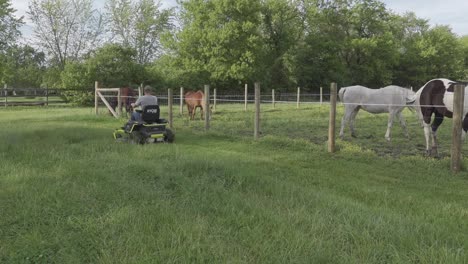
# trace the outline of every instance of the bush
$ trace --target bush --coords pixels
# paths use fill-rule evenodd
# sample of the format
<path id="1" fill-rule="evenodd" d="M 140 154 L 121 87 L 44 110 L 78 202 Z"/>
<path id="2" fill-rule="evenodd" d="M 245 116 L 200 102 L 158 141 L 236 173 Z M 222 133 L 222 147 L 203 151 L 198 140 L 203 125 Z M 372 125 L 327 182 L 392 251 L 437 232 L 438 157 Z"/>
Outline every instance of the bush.
<path id="1" fill-rule="evenodd" d="M 81 106 L 90 106 L 94 104 L 94 92 L 90 91 L 63 91 L 61 95 L 65 101 L 74 105 Z"/>

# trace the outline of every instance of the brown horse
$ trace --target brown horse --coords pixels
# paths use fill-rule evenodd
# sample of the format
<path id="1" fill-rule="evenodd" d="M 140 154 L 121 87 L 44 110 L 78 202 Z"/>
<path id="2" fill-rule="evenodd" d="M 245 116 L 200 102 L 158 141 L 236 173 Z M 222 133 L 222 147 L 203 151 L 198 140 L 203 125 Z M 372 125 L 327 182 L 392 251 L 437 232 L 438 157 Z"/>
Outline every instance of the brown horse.
<path id="1" fill-rule="evenodd" d="M 126 111 L 126 115 L 132 111 L 131 106 L 131 104 L 135 102 L 136 100 L 135 96 L 137 95 L 136 91 L 135 91 L 129 87 L 122 87 L 121 89 L 120 87 L 120 92 L 121 106 L 120 111 L 122 114 L 122 108 L 124 107 Z M 118 101 L 117 96 L 111 98 L 110 103 L 111 107 L 115 110 L 117 110 L 118 105 Z"/>
<path id="2" fill-rule="evenodd" d="M 193 91 L 189 91 L 184 94 L 185 102 L 187 105 L 188 113 L 191 120 L 193 120 L 195 116 L 196 110 L 196 108 L 200 108 L 201 115 L 201 119 L 204 119 L 205 99 L 204 93 L 200 90 L 199 90 L 195 92 Z"/>

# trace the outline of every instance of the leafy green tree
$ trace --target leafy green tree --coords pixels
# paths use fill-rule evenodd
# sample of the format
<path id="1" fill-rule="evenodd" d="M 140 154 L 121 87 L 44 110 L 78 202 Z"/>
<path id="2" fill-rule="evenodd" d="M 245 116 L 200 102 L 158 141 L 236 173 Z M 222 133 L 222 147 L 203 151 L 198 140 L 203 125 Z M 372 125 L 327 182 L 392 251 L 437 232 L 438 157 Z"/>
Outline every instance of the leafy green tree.
<path id="1" fill-rule="evenodd" d="M 174 9 L 169 9 L 161 10 L 161 2 L 152 0 L 139 0 L 134 3 L 130 0 L 109 0 L 106 4 L 107 10 L 107 18 L 112 36 L 114 41 L 121 44 L 132 48 L 137 51 L 137 62 L 141 64 L 145 64 L 149 63 L 162 54 L 161 35 L 174 27 L 171 21 L 174 14 Z"/>
<path id="2" fill-rule="evenodd" d="M 63 88 L 61 77 L 63 70 L 59 65 L 58 63 L 51 62 L 47 67 L 42 77 L 42 87 L 55 88 L 53 89 Z"/>
<path id="3" fill-rule="evenodd" d="M 40 87 L 42 83 L 42 76 L 45 70 L 45 54 L 36 50 L 32 47 L 28 45 L 20 46 L 16 45 L 7 49 L 5 62 L 8 70 L 5 73 L 5 79 L 8 84 L 13 87 L 22 88 Z"/>
<path id="4" fill-rule="evenodd" d="M 426 82 L 427 75 L 425 71 L 424 61 L 420 55 L 420 50 L 417 44 L 422 39 L 424 34 L 429 30 L 428 20 L 417 18 L 415 14 L 410 12 L 402 16 L 394 15 L 391 24 L 391 26 L 395 41 L 399 45 L 398 56 L 398 62 L 394 67 L 394 74 L 392 82 L 394 84 L 409 87 L 411 86 L 415 88 Z"/>
<path id="5" fill-rule="evenodd" d="M 299 43 L 297 56 L 298 70 L 296 74 L 300 85 L 311 85 L 316 86 L 336 80 L 340 85 L 359 84 L 375 87 L 390 83 L 393 77 L 393 69 L 398 61 L 398 46 L 394 39 L 390 26 L 391 16 L 382 2 L 375 0 L 338 0 L 334 1 L 304 0 L 302 5 L 304 12 L 305 29 L 303 42 Z"/>
<path id="6" fill-rule="evenodd" d="M 69 62 L 61 73 L 62 88 L 63 87 L 67 89 L 86 90 L 90 90 L 94 88 L 94 82 L 93 78 L 95 75 L 89 71 L 87 66 L 85 63 L 75 62 Z"/>
<path id="7" fill-rule="evenodd" d="M 15 10 L 11 6 L 10 0 L 0 0 L 0 83 L 4 84 L 8 82 L 11 75 L 9 74 L 12 70 L 9 66 L 7 52 L 8 48 L 15 44 L 16 40 L 20 35 L 19 27 L 22 25 L 22 18 L 17 19 L 14 15 Z"/>
<path id="8" fill-rule="evenodd" d="M 298 41 L 302 39 L 303 35 L 303 20 L 300 13 L 299 7 L 295 1 L 281 0 L 265 0 L 262 4 L 261 12 L 262 16 L 262 28 L 265 58 L 263 60 L 263 64 L 267 66 L 267 73 L 265 77 L 265 82 L 269 88 L 274 88 L 278 90 L 281 88 L 286 88 L 297 82 L 291 75 L 293 66 L 290 65 L 294 53 L 292 53 L 296 46 Z"/>
<path id="9" fill-rule="evenodd" d="M 463 80 L 468 81 L 468 34 L 467 36 L 461 37 L 459 40 L 460 43 L 462 47 L 464 60 L 464 73 Z"/>
<path id="10" fill-rule="evenodd" d="M 13 15 L 16 10 L 11 7 L 10 0 L 0 0 L 0 51 L 2 51 L 13 43 L 15 43 L 15 41 L 20 35 L 19 28 L 23 23 L 22 18 L 17 18 Z"/>
<path id="11" fill-rule="evenodd" d="M 445 77 L 443 78 L 458 79 L 463 78 L 464 72 L 465 71 L 464 64 L 463 47 L 455 35 L 448 26 L 436 26 L 423 34 L 421 39 L 418 40 L 415 45 L 419 51 L 419 56 L 421 59 L 421 64 L 424 70 L 425 75 L 424 78 L 427 81 L 434 78 Z"/>
<path id="12" fill-rule="evenodd" d="M 184 72 L 192 74 L 198 73 L 203 76 L 209 76 L 210 83 L 232 83 L 238 81 L 251 81 L 256 80 L 266 72 L 266 67 L 261 65 L 262 51 L 262 41 L 259 27 L 261 19 L 260 12 L 261 5 L 259 0 L 219 0 L 215 1 L 195 0 L 179 1 L 182 7 L 180 11 L 182 30 L 176 34 L 171 47 L 179 58 L 179 62 Z"/>
<path id="13" fill-rule="evenodd" d="M 94 94 L 90 91 L 94 86 L 94 82 L 98 80 L 100 87 L 113 87 L 136 86 L 143 82 L 147 81 L 147 75 L 143 66 L 136 62 L 136 51 L 130 48 L 115 44 L 107 44 L 90 54 L 88 58 L 83 62 L 71 62 L 66 65 L 60 76 L 62 87 L 66 89 L 73 89 L 77 91 L 69 91 L 65 93 L 66 99 L 71 102 L 81 105 L 92 104 Z"/>
<path id="14" fill-rule="evenodd" d="M 94 80 L 99 81 L 101 87 L 119 87 L 127 85 L 132 85 L 139 84 L 146 81 L 147 77 L 143 66 L 137 63 L 137 53 L 134 49 L 115 44 L 107 44 L 98 49 L 90 58 L 86 60 L 87 71 L 90 80 Z"/>
<path id="15" fill-rule="evenodd" d="M 70 62 L 65 65 L 64 69 L 60 75 L 62 83 L 62 87 L 66 88 L 66 91 L 62 92 L 62 96 L 69 102 L 76 105 L 92 105 L 94 102 L 94 94 L 93 90 L 94 84 L 94 79 L 93 81 L 94 74 L 88 71 L 88 67 L 85 63 L 75 62 Z"/>
<path id="16" fill-rule="evenodd" d="M 335 14 L 332 10 L 325 8 L 319 1 L 313 0 L 304 0 L 300 5 L 301 15 L 304 22 L 304 27 L 303 38 L 299 40 L 293 56 L 294 62 L 294 67 L 292 74 L 297 81 L 298 86 L 318 89 L 321 85 L 332 82 L 336 82 L 343 84 L 346 79 L 346 68 L 339 55 L 341 54 L 342 43 L 345 38 L 344 32 L 339 26 L 335 25 L 336 21 L 334 20 Z"/>
<path id="17" fill-rule="evenodd" d="M 345 1 L 343 5 L 331 5 L 326 8 L 338 8 L 339 12 L 344 14 L 341 18 L 334 16 L 343 32 L 344 36 L 340 55 L 347 68 L 349 81 L 351 83 L 358 83 L 370 86 L 379 86 L 391 83 L 393 66 L 396 64 L 397 44 L 396 46 L 388 24 L 390 16 L 383 3 L 373 0 L 358 0 L 354 1 Z M 329 16 L 331 10 L 327 10 Z"/>
<path id="18" fill-rule="evenodd" d="M 154 80 L 149 80 L 150 84 L 151 83 L 159 82 L 162 86 L 167 87 L 184 87 L 187 89 L 197 89 L 202 88 L 204 84 L 206 84 L 210 77 L 207 72 L 188 71 L 184 66 L 181 58 L 173 55 L 165 54 L 158 59 L 153 62 L 147 69 L 148 74 L 153 77 Z"/>

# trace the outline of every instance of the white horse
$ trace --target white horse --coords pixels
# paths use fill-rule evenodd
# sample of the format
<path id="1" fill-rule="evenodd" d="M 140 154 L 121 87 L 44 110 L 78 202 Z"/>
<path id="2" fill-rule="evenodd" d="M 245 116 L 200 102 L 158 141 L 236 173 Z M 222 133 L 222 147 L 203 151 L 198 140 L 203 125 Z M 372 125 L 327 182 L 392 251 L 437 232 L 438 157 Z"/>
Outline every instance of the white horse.
<path id="1" fill-rule="evenodd" d="M 393 85 L 378 89 L 371 89 L 359 85 L 355 86 L 344 87 L 339 90 L 339 98 L 345 106 L 345 112 L 341 124 L 340 137 L 344 138 L 344 128 L 347 122 L 349 122 L 352 137 L 355 137 L 354 122 L 359 109 L 362 109 L 370 113 L 376 114 L 383 113 L 389 113 L 387 128 L 385 137 L 389 142 L 391 139 L 391 130 L 395 116 L 398 118 L 403 129 L 406 137 L 409 137 L 405 121 L 401 113 L 404 108 L 405 107 L 413 103 L 415 99 L 413 91 L 405 88 Z"/>

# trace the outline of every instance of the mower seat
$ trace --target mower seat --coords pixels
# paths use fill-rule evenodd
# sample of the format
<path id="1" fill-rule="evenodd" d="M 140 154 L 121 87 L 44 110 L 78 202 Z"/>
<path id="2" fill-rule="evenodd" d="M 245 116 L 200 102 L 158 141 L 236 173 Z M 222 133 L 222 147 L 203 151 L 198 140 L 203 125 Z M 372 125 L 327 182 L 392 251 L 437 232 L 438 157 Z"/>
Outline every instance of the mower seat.
<path id="1" fill-rule="evenodd" d="M 160 119 L 160 109 L 158 105 L 147 105 L 142 109 L 141 118 L 143 122 L 148 123 L 158 123 L 158 122 Z"/>

